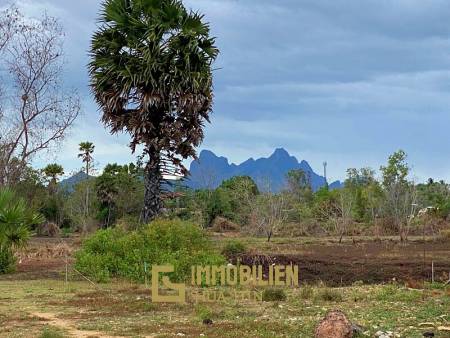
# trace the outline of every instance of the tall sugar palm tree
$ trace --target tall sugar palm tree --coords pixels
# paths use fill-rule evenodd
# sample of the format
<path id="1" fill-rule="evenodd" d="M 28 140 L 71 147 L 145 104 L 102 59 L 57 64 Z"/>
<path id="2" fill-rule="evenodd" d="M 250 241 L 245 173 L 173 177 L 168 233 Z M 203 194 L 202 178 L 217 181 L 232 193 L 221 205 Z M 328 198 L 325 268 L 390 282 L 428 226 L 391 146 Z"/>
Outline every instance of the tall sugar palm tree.
<path id="1" fill-rule="evenodd" d="M 100 20 L 101 26 L 92 38 L 90 70 L 91 86 L 96 99 L 103 112 L 102 120 L 112 133 L 127 132 L 131 137 L 130 147 L 134 153 L 139 145 L 143 150 L 142 157 L 145 161 L 144 173 L 145 193 L 142 218 L 145 223 L 158 215 L 162 207 L 161 194 L 161 184 L 165 173 L 188 174 L 182 163 L 184 159 L 196 156 L 195 147 L 199 146 L 204 136 L 203 130 L 204 122 L 208 121 L 212 108 L 213 95 L 212 88 L 212 64 L 218 54 L 214 38 L 210 37 L 209 26 L 203 19 L 203 15 L 186 9 L 180 0 L 107 0 L 103 2 Z"/>
<path id="2" fill-rule="evenodd" d="M 89 142 L 85 141 L 87 142 L 82 142 L 79 144 L 79 148 L 80 154 L 79 152 L 78 157 L 82 159 L 82 160 L 85 164 L 85 171 L 87 176 L 89 176 L 89 172 L 91 168 L 91 163 L 93 159 L 92 155 L 94 151 L 95 147 L 93 143 Z"/>
<path id="3" fill-rule="evenodd" d="M 82 160 L 85 164 L 86 180 L 88 180 L 91 167 L 91 164 L 93 160 L 92 154 L 93 154 L 95 147 L 93 143 L 86 141 L 87 142 L 82 142 L 79 144 L 79 148 L 80 154 L 79 152 L 78 157 L 82 159 Z M 85 210 L 85 216 L 88 216 L 89 212 L 89 185 L 86 185 L 86 189 Z"/>

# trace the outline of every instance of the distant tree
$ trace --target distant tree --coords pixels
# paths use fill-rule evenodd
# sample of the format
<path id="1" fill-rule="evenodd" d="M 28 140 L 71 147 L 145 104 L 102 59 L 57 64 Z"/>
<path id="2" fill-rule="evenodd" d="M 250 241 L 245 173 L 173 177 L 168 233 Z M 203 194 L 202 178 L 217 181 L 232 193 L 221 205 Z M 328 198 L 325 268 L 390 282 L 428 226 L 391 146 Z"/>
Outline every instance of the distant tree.
<path id="1" fill-rule="evenodd" d="M 85 141 L 87 142 L 82 142 L 79 144 L 79 148 L 80 154 L 79 152 L 78 157 L 82 159 L 83 163 L 85 163 L 85 166 L 86 180 L 88 180 L 90 171 L 92 169 L 91 166 L 93 159 L 92 155 L 94 151 L 95 147 L 93 143 L 91 142 Z M 86 217 L 89 213 L 89 185 L 86 185 L 86 189 L 85 210 Z"/>
<path id="2" fill-rule="evenodd" d="M 387 187 L 398 184 L 407 184 L 407 178 L 410 169 L 406 160 L 408 155 L 402 150 L 398 150 L 398 151 L 389 156 L 387 166 L 381 166 L 380 169 L 382 173 L 383 185 L 385 187 Z"/>
<path id="3" fill-rule="evenodd" d="M 46 166 L 43 170 L 45 176 L 49 178 L 50 179 L 48 187 L 51 194 L 55 193 L 56 191 L 57 185 L 57 181 L 59 176 L 64 175 L 64 170 L 62 166 L 56 163 L 54 163 Z"/>
<path id="4" fill-rule="evenodd" d="M 250 176 L 235 176 L 222 182 L 220 188 L 224 190 L 224 193 L 228 194 L 228 199 L 230 203 L 231 211 L 229 218 L 233 221 L 243 225 L 248 224 L 254 202 L 256 197 L 259 193 L 259 190 L 256 184 Z"/>
<path id="5" fill-rule="evenodd" d="M 310 202 L 312 198 L 312 192 L 311 181 L 309 176 L 304 170 L 300 169 L 293 169 L 288 172 L 286 176 L 287 176 L 288 191 L 295 196 L 296 199 L 301 202 Z"/>
<path id="6" fill-rule="evenodd" d="M 103 223 L 103 227 L 109 227 L 115 222 L 117 218 L 127 216 L 125 215 L 138 216 L 140 208 L 140 204 L 143 194 L 143 185 L 141 179 L 141 173 L 140 169 L 132 163 L 128 165 L 108 164 L 105 168 L 102 174 L 95 179 L 95 186 L 98 202 L 99 200 L 99 218 Z"/>
<path id="7" fill-rule="evenodd" d="M 422 208 L 433 207 L 435 208 L 435 214 L 443 218 L 447 218 L 450 213 L 450 186 L 446 182 L 442 181 L 437 182 L 430 178 L 426 184 L 418 184 L 417 187 L 418 199 L 418 203 Z"/>
<path id="8" fill-rule="evenodd" d="M 375 173 L 373 169 L 367 168 L 360 168 L 362 169 L 349 168 L 347 171 L 347 177 L 344 184 L 345 188 L 349 193 L 353 195 L 354 202 L 352 207 L 352 211 L 354 218 L 358 221 L 362 221 L 369 218 L 370 216 L 369 190 L 371 190 L 371 186 L 377 183 L 375 177 Z"/>
<path id="9" fill-rule="evenodd" d="M 287 206 L 287 200 L 285 194 L 275 194 L 269 191 L 268 191 L 259 195 L 254 206 L 254 215 L 256 223 L 256 233 L 264 232 L 268 242 L 271 240 L 275 232 L 283 225 L 287 218 L 286 208 Z"/>
<path id="10" fill-rule="evenodd" d="M 79 152 L 78 157 L 81 158 L 83 163 L 85 163 L 85 172 L 88 177 L 92 168 L 91 169 L 91 164 L 93 160 L 92 154 L 93 154 L 95 147 L 93 143 L 89 142 L 85 141 L 87 142 L 81 142 L 79 145 Z"/>
<path id="11" fill-rule="evenodd" d="M 0 74 L 2 78 L 0 92 L 0 186 L 17 184 L 29 163 L 39 154 L 60 144 L 80 112 L 80 100 L 76 93 L 65 90 L 62 83 L 63 50 L 62 45 L 64 34 L 57 20 L 45 15 L 41 18 L 30 20 L 24 17 L 17 8 L 12 7 L 0 12 Z"/>
<path id="12" fill-rule="evenodd" d="M 388 216 L 390 216 L 399 232 L 400 240 L 404 241 L 408 239 L 409 227 L 414 211 L 417 199 L 417 194 L 414 183 L 408 182 L 407 177 L 409 173 L 409 167 L 406 161 L 407 157 L 406 153 L 402 150 L 400 150 L 389 156 L 387 165 L 380 168 L 382 175 L 383 181 L 382 183 L 385 194 L 385 202 L 384 209 Z"/>
<path id="13" fill-rule="evenodd" d="M 164 173 L 188 173 L 181 160 L 196 156 L 195 148 L 203 141 L 203 123 L 209 120 L 213 99 L 211 66 L 218 54 L 218 50 L 214 45 L 214 38 L 210 37 L 208 24 L 203 21 L 203 16 L 193 11 L 188 11 L 179 0 L 105 0 L 102 5 L 101 26 L 92 38 L 90 70 L 91 84 L 96 100 L 103 111 L 103 122 L 110 128 L 112 133 L 125 131 L 133 137 L 130 144 L 133 154 L 139 145 L 143 145 L 145 193 L 142 220 L 147 223 L 162 210 L 161 187 Z"/>
<path id="14" fill-rule="evenodd" d="M 252 195 L 256 195 L 260 193 L 257 186 L 253 179 L 249 176 L 235 176 L 227 180 L 224 180 L 220 186 L 225 189 L 227 189 L 237 191 L 245 191 L 245 193 Z"/>

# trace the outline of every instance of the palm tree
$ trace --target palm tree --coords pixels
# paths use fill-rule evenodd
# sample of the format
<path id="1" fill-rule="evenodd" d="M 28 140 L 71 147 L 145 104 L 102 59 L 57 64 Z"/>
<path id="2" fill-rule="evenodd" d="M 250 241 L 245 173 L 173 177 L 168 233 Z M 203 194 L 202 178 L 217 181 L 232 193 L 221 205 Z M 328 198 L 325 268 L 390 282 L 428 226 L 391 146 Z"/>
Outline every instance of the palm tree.
<path id="1" fill-rule="evenodd" d="M 58 164 L 54 163 L 46 166 L 43 170 L 44 174 L 50 179 L 49 185 L 48 185 L 50 193 L 52 194 L 56 191 L 57 181 L 59 176 L 64 175 L 64 171 L 62 166 Z"/>
<path id="2" fill-rule="evenodd" d="M 91 169 L 90 165 L 93 159 L 92 155 L 95 147 L 93 143 L 89 142 L 85 141 L 87 142 L 82 142 L 79 144 L 79 148 L 80 154 L 79 152 L 78 157 L 82 159 L 82 161 L 86 164 L 85 168 L 87 177 L 89 177 L 89 170 Z"/>
<path id="3" fill-rule="evenodd" d="M 0 189 L 0 273 L 4 273 L 10 271 L 14 262 L 13 250 L 25 246 L 30 235 L 29 228 L 32 225 L 40 224 L 43 220 L 42 216 L 33 212 L 26 204 L 24 200 L 17 197 L 12 190 L 6 189 Z"/>
<path id="4" fill-rule="evenodd" d="M 92 155 L 95 147 L 93 143 L 91 142 L 85 141 L 87 142 L 82 142 L 79 144 L 79 148 L 80 154 L 79 152 L 78 157 L 82 159 L 82 160 L 85 164 L 86 180 L 89 180 L 89 172 L 91 168 L 91 163 L 93 159 Z M 86 189 L 85 210 L 85 216 L 88 216 L 89 212 L 89 185 L 86 185 Z"/>
<path id="5" fill-rule="evenodd" d="M 138 145 L 143 145 L 145 193 L 142 220 L 146 222 L 157 216 L 162 207 L 161 186 L 164 174 L 175 173 L 184 175 L 188 172 L 181 162 L 190 157 L 196 157 L 195 147 L 199 146 L 204 136 L 203 130 L 204 122 L 208 121 L 212 108 L 212 64 L 218 54 L 218 49 L 214 46 L 215 39 L 209 36 L 209 25 L 203 21 L 203 16 L 196 12 L 188 11 L 179 0 L 105 0 L 100 20 L 102 25 L 92 38 L 90 70 L 91 84 L 96 100 L 103 112 L 102 122 L 111 129 L 111 133 L 126 132 L 131 136 L 130 146 L 134 154 Z"/>

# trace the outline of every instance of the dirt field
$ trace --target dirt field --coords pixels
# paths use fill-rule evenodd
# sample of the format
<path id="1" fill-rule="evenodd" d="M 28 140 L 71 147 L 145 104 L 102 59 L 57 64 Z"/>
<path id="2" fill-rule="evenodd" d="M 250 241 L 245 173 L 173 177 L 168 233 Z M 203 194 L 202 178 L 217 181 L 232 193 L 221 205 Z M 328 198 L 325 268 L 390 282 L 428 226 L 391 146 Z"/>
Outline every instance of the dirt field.
<path id="1" fill-rule="evenodd" d="M 300 278 L 302 282 L 311 283 L 322 281 L 329 285 L 337 286 L 342 285 L 349 285 L 358 281 L 371 284 L 376 283 L 388 282 L 394 280 L 400 281 L 425 280 L 432 281 L 432 261 L 434 270 L 434 281 L 447 281 L 450 277 L 450 244 L 441 242 L 412 243 L 405 245 L 389 241 L 384 242 L 369 242 L 357 244 L 331 245 L 321 245 L 313 244 L 304 246 L 300 251 L 293 254 L 253 254 L 242 257 L 242 261 L 245 265 L 267 260 L 271 262 L 285 265 L 291 263 L 300 267 Z"/>
<path id="2" fill-rule="evenodd" d="M 333 238 L 316 239 L 306 238 L 279 238 L 270 243 L 252 238 L 241 239 L 251 248 L 251 253 L 239 258 L 244 265 L 263 264 L 267 266 L 274 263 L 298 265 L 300 270 L 300 283 L 314 283 L 321 281 L 331 286 L 344 286 L 360 281 L 368 284 L 389 282 L 396 280 L 401 282 L 416 281 L 432 281 L 432 265 L 433 263 L 435 281 L 447 281 L 450 277 L 450 242 L 436 241 L 432 238 L 415 237 L 405 244 L 400 243 L 397 238 L 389 237 L 382 238 L 376 241 L 370 238 L 363 237 L 350 239 L 346 239 L 341 245 Z M 220 238 L 219 242 L 226 242 L 224 238 Z"/>
<path id="3" fill-rule="evenodd" d="M 382 238 L 378 241 L 368 238 L 362 237 L 353 239 L 346 239 L 341 245 L 332 238 L 315 239 L 307 238 L 277 238 L 268 244 L 264 239 L 246 238 L 240 238 L 250 249 L 250 253 L 239 258 L 244 265 L 261 264 L 268 268 L 268 264 L 294 264 L 299 266 L 300 272 L 300 283 L 313 283 L 322 282 L 330 286 L 343 286 L 352 284 L 359 281 L 369 284 L 390 282 L 394 280 L 401 282 L 419 281 L 432 281 L 432 262 L 434 269 L 434 280 L 446 282 L 450 277 L 450 242 L 436 241 L 428 237 L 424 242 L 421 237 L 411 238 L 410 242 L 406 244 L 399 243 L 397 239 L 389 237 Z M 33 238 L 26 252 L 21 256 L 21 260 L 16 273 L 4 276 L 0 276 L 0 280 L 26 280 L 47 278 L 54 279 L 60 279 L 64 273 L 66 258 L 70 266 L 72 262 L 72 254 L 78 247 L 81 240 L 77 238 L 65 239 L 39 238 Z M 217 236 L 214 239 L 219 248 L 229 241 L 229 237 Z"/>

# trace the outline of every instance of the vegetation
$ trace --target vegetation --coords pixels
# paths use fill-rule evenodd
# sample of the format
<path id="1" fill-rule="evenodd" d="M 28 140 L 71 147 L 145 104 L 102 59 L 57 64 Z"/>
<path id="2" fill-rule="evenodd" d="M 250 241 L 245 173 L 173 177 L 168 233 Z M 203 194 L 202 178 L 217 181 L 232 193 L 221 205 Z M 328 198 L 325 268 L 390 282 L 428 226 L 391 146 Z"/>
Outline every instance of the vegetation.
<path id="1" fill-rule="evenodd" d="M 10 272 L 14 269 L 15 265 L 14 250 L 25 246 L 30 235 L 29 229 L 32 225 L 36 225 L 42 221 L 41 216 L 28 209 L 23 199 L 19 198 L 9 189 L 0 189 L 0 274 Z"/>
<path id="2" fill-rule="evenodd" d="M 274 301 L 285 301 L 287 297 L 285 290 L 278 288 L 266 288 L 268 289 L 264 289 L 262 293 L 262 297 L 263 301 L 269 302 Z"/>
<path id="3" fill-rule="evenodd" d="M 227 257 L 235 257 L 246 253 L 247 252 L 247 248 L 245 244 L 240 241 L 236 240 L 232 240 L 234 241 L 229 241 L 224 247 L 222 250 L 222 254 L 226 256 Z"/>
<path id="4" fill-rule="evenodd" d="M 93 36 L 91 47 L 92 58 L 90 65 L 91 85 L 98 103 L 103 111 L 103 121 L 114 133 L 125 131 L 132 135 L 131 148 L 134 153 L 137 146 L 144 145 L 142 157 L 147 159 L 144 168 L 145 195 L 142 218 L 145 223 L 157 216 L 163 207 L 161 199 L 161 185 L 163 174 L 186 173 L 182 160 L 191 157 L 195 157 L 195 149 L 203 140 L 203 123 L 209 120 L 212 104 L 212 73 L 211 66 L 218 54 L 214 39 L 210 37 L 208 24 L 203 22 L 203 16 L 184 7 L 181 1 L 174 0 L 152 1 L 134 0 L 130 1 L 108 0 L 103 3 L 100 28 Z"/>
<path id="5" fill-rule="evenodd" d="M 0 302 L 0 321 L 3 330 L 16 336 L 46 337 L 81 336 L 142 336 L 157 333 L 164 336 L 253 337 L 310 337 L 317 322 L 328 309 L 339 307 L 370 336 L 380 329 L 395 331 L 395 336 L 420 336 L 424 323 L 434 330 L 448 331 L 448 311 L 450 304 L 447 276 L 450 209 L 450 184 L 431 179 L 419 185 L 411 179 L 411 168 L 403 149 L 393 153 L 379 171 L 369 168 L 348 168 L 344 186 L 331 190 L 327 183 L 319 189 L 313 189 L 308 173 L 296 168 L 286 173 L 284 190 L 272 191 L 269 183 L 257 185 L 250 176 L 236 176 L 225 180 L 215 189 L 188 189 L 182 180 L 166 182 L 167 175 L 182 177 L 188 173 L 182 162 L 195 156 L 213 107 L 212 65 L 219 53 L 202 14 L 186 9 L 180 0 L 103 0 L 99 29 L 92 38 L 89 69 L 93 93 L 103 112 L 102 120 L 112 133 L 126 132 L 131 136 L 131 152 L 143 151 L 136 163 L 106 165 L 98 175 L 94 175 L 94 143 L 80 142 L 78 156 L 83 164 L 82 179 L 74 185 L 60 183 L 65 170 L 59 163 L 51 163 L 38 170 L 31 165 L 35 156 L 61 143 L 80 111 L 79 96 L 64 89 L 61 83 L 63 32 L 57 20 L 48 16 L 31 20 L 12 7 L 0 13 L 0 75 L 7 77 L 2 83 L 0 102 L 0 275 L 0 293 L 8 295 L 6 302 Z M 235 261 L 264 266 L 300 263 L 301 288 L 281 288 L 238 285 L 234 291 L 243 291 L 242 295 L 261 290 L 263 302 L 245 299 L 245 311 L 235 299 L 199 304 L 188 298 L 186 304 L 151 304 L 148 286 L 152 264 L 173 265 L 175 270 L 169 277 L 172 282 L 185 282 L 190 278 L 192 265 L 224 265 Z M 352 280 L 359 277 L 370 283 L 384 281 L 383 285 L 368 285 Z M 10 274 L 22 258 L 26 262 L 16 274 Z M 37 248 L 26 248 L 34 234 Z M 325 277 L 334 288 L 316 282 Z M 218 286 L 207 290 L 223 291 L 226 287 Z M 200 291 L 192 286 L 187 284 L 188 291 Z M 432 284 L 423 281 L 431 274 Z M 395 234 L 403 245 L 392 239 Z M 61 235 L 67 238 L 45 239 Z"/>
<path id="6" fill-rule="evenodd" d="M 127 232 L 120 229 L 114 229 L 100 230 L 86 240 L 77 255 L 76 266 L 78 270 L 99 281 L 106 281 L 113 277 L 122 277 L 143 282 L 147 274 L 146 266 L 150 268 L 152 264 L 172 264 L 176 271 L 172 274 L 173 280 L 185 280 L 190 274 L 191 265 L 216 265 L 224 262 L 224 258 L 214 252 L 208 239 L 200 228 L 190 223 L 179 220 L 156 220 L 138 230 Z"/>

